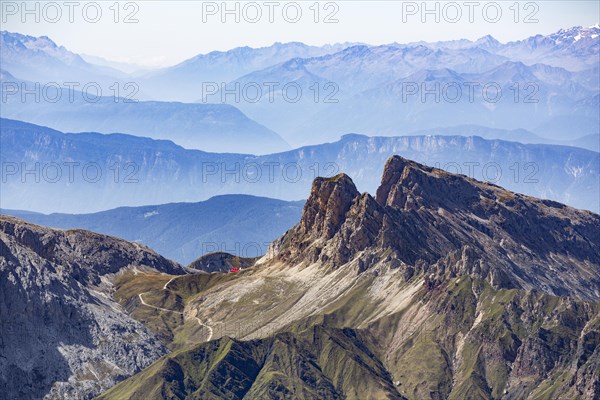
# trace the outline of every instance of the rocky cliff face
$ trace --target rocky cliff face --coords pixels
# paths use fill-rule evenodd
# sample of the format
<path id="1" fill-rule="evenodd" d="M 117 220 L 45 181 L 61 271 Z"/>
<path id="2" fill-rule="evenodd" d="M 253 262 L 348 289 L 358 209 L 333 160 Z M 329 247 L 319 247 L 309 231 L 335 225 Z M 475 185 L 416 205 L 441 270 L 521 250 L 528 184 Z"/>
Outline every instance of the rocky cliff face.
<path id="1" fill-rule="evenodd" d="M 82 399 L 91 398 L 116 382 L 139 371 L 166 353 L 167 349 L 144 325 L 130 318 L 112 298 L 111 277 L 133 268 L 154 272 L 183 273 L 180 266 L 163 258 L 146 247 L 82 230 L 64 231 L 40 227 L 12 217 L 0 216 L 0 326 L 2 331 L 0 345 L 0 397 L 8 399 L 31 399 L 36 398 L 59 399 Z"/>
<path id="2" fill-rule="evenodd" d="M 570 295 L 587 300 L 600 301 L 600 232 L 600 216 L 590 212 L 577 210 L 555 202 L 537 199 L 507 191 L 499 187 L 429 167 L 395 156 L 388 160 L 375 199 L 367 193 L 360 194 L 350 179 L 343 174 L 329 179 L 319 178 L 315 180 L 300 223 L 274 245 L 274 252 L 279 259 L 292 263 L 304 261 L 325 263 L 336 268 L 357 258 L 363 269 L 380 261 L 387 261 L 393 268 L 401 268 L 408 279 L 415 273 L 425 273 L 428 285 L 432 287 L 450 278 L 461 275 L 483 277 L 495 288 L 539 289 L 554 295 Z"/>

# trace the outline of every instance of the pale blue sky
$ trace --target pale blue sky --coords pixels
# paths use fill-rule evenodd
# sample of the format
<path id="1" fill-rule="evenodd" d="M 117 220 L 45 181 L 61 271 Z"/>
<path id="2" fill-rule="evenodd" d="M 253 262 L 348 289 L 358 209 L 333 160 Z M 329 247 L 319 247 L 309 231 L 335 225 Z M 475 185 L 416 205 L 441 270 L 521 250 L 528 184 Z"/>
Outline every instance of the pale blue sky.
<path id="1" fill-rule="evenodd" d="M 230 9 L 238 3 L 240 23 L 234 22 L 235 14 L 226 15 L 226 23 L 222 22 L 222 2 L 180 1 L 121 1 L 116 8 L 113 1 L 98 2 L 78 1 L 79 5 L 72 9 L 73 22 L 69 22 L 69 8 L 63 1 L 49 2 L 27 2 L 32 14 L 24 14 L 20 1 L 3 1 L 1 5 L 2 29 L 36 36 L 45 35 L 74 52 L 90 54 L 121 62 L 129 62 L 152 66 L 171 65 L 200 53 L 246 45 L 254 47 L 266 46 L 276 42 L 299 41 L 316 45 L 339 42 L 362 42 L 377 44 L 394 42 L 433 41 L 466 38 L 474 40 L 489 33 L 502 42 L 520 39 L 539 33 L 545 34 L 577 25 L 588 26 L 599 23 L 600 10 L 598 1 L 496 1 L 479 1 L 471 8 L 465 1 L 447 2 L 427 2 L 427 7 L 435 13 L 423 15 L 422 2 L 380 1 L 354 1 L 318 2 L 318 22 L 315 22 L 315 1 L 292 2 L 278 1 L 270 8 L 266 1 L 247 2 L 228 2 Z M 292 23 L 296 15 L 296 4 L 300 5 L 301 15 L 297 23 Z M 124 23 L 125 16 L 130 15 L 139 22 Z M 325 16 L 330 15 L 339 22 L 324 23 Z M 103 14 L 96 18 L 96 4 Z M 273 22 L 268 21 L 272 9 Z M 87 20 L 82 15 L 85 6 Z M 263 14 L 257 19 L 257 9 Z M 36 12 L 41 21 L 35 22 Z M 58 19 L 56 3 L 61 14 Z M 497 17 L 498 8 L 502 15 Z M 440 21 L 435 21 L 436 13 Z M 439 11 L 435 12 L 436 3 Z"/>

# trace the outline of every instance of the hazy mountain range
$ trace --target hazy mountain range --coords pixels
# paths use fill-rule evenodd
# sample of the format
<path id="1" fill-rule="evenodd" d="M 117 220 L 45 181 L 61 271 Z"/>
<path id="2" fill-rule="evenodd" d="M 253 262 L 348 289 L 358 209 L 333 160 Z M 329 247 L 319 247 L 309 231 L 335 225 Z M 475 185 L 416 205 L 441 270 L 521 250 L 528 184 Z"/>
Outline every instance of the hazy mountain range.
<path id="1" fill-rule="evenodd" d="M 318 47 L 292 42 L 254 49 L 247 47 L 198 55 L 175 66 L 128 76 L 121 71 L 113 74 L 123 93 L 126 82 L 135 82 L 141 104 L 134 109 L 127 103 L 93 107 L 89 104 L 39 103 L 16 104 L 13 100 L 3 107 L 2 116 L 48 125 L 56 129 L 75 131 L 121 132 L 175 140 L 177 144 L 204 150 L 223 151 L 218 140 L 206 138 L 222 135 L 226 137 L 227 151 L 265 153 L 282 150 L 285 144 L 273 135 L 279 134 L 287 143 L 297 146 L 338 139 L 343 133 L 354 132 L 375 135 L 398 135 L 398 131 L 445 128 L 457 125 L 477 125 L 498 129 L 526 129 L 547 140 L 573 140 L 598 133 L 600 88 L 598 51 L 600 44 L 600 28 L 575 27 L 504 44 L 489 36 L 474 41 L 462 40 L 445 42 L 374 45 L 347 43 Z M 82 77 L 82 82 L 106 81 L 105 76 L 115 70 L 87 62 L 48 39 L 3 32 L 3 70 L 18 80 L 45 82 L 69 76 Z M 231 108 L 218 108 L 214 105 L 193 106 L 169 102 L 173 100 L 233 105 L 259 124 L 241 123 L 245 116 Z M 137 116 L 137 125 L 117 116 L 134 112 Z M 237 114 L 237 125 L 227 125 L 228 114 Z M 164 113 L 178 115 L 176 124 Z M 427 89 L 436 94 L 423 95 Z M 498 87 L 502 92 L 496 101 Z M 88 125 L 94 119 L 96 127 Z"/>
<path id="2" fill-rule="evenodd" d="M 137 206 L 178 202 L 195 202 L 224 194 L 247 194 L 293 200 L 306 198 L 312 181 L 316 176 L 332 176 L 344 170 L 362 190 L 375 191 L 386 159 L 395 153 L 427 164 L 495 183 L 525 194 L 564 202 L 577 207 L 599 211 L 598 175 L 600 160 L 599 153 L 575 147 L 520 143 L 461 136 L 423 136 L 369 137 L 362 135 L 345 135 L 340 141 L 262 156 L 215 153 L 184 149 L 170 142 L 119 134 L 107 135 L 92 133 L 65 134 L 55 130 L 17 121 L 2 119 L 0 124 L 1 160 L 3 167 L 3 189 L 0 194 L 3 208 L 46 212 L 81 213 L 99 211 L 122 206 Z"/>
<path id="3" fill-rule="evenodd" d="M 55 82 L 96 82 L 110 85 L 116 82 L 126 82 L 127 74 L 112 68 L 88 63 L 79 55 L 70 51 L 64 47 L 58 45 L 46 36 L 37 37 L 4 31 L 0 31 L 0 55 L 2 59 L 2 70 L 16 74 L 19 79 L 42 83 Z"/>
<path id="4" fill-rule="evenodd" d="M 598 89 L 577 83 L 575 79 L 567 78 L 563 80 L 562 75 L 570 75 L 566 70 L 542 65 L 527 66 L 523 63 L 509 61 L 491 69 L 478 73 L 460 73 L 448 68 L 422 70 L 400 79 L 340 100 L 337 104 L 328 105 L 294 128 L 294 134 L 299 137 L 302 132 L 317 132 L 329 139 L 338 137 L 341 133 L 351 131 L 374 135 L 392 135 L 400 128 L 411 130 L 427 129 L 464 124 L 472 124 L 503 129 L 527 129 L 547 139 L 576 139 L 587 134 L 595 133 L 600 122 L 597 115 L 598 103 Z M 254 119 L 263 121 L 281 132 L 285 132 L 249 110 L 250 105 L 241 104 L 238 106 Z M 317 134 L 308 141 L 315 142 Z M 354 110 L 368 110 L 365 114 Z"/>
<path id="5" fill-rule="evenodd" d="M 13 118 L 54 127 L 66 131 L 97 131 L 105 133 L 124 132 L 141 136 L 172 140 L 187 148 L 200 148 L 210 151 L 233 152 L 250 152 L 261 154 L 284 150 L 290 147 L 279 135 L 244 115 L 238 108 L 225 104 L 200 104 L 154 101 L 136 101 L 136 96 L 130 97 L 135 89 L 121 90 L 121 97 L 110 96 L 115 92 L 108 90 L 109 86 L 101 86 L 98 92 L 93 89 L 83 92 L 74 88 L 47 86 L 47 90 L 30 82 L 26 82 L 16 79 L 6 72 L 0 71 L 4 83 L 0 90 L 0 94 L 3 98 L 1 116 L 8 118 Z M 38 93 L 37 100 L 32 94 L 24 95 L 26 88 Z M 95 97 L 96 93 L 105 93 L 103 97 Z"/>
<path id="6" fill-rule="evenodd" d="M 324 137 L 331 140 L 346 132 L 356 132 L 379 135 L 392 135 L 400 126 L 410 130 L 442 127 L 460 124 L 475 124 L 504 129 L 526 128 L 548 139 L 575 138 L 597 132 L 600 121 L 597 116 L 599 87 L 598 68 L 599 28 L 575 28 L 545 37 L 539 36 L 503 45 L 489 37 L 474 42 L 470 41 L 409 44 L 395 44 L 379 46 L 356 45 L 333 54 L 308 58 L 296 58 L 244 76 L 228 84 L 230 91 L 238 85 L 243 88 L 253 82 L 264 88 L 267 82 L 281 82 L 273 95 L 274 102 L 265 92 L 258 102 L 252 101 L 252 93 L 240 101 L 218 93 L 207 99 L 217 101 L 225 100 L 241 109 L 251 117 L 276 130 L 292 144 L 314 143 Z M 298 102 L 285 101 L 281 92 L 284 83 L 293 84 L 302 88 L 303 95 Z M 320 89 L 316 98 L 315 84 Z M 498 87 L 502 94 L 496 99 Z M 542 52 L 546 57 L 537 57 Z"/>
<path id="7" fill-rule="evenodd" d="M 485 127 L 477 125 L 460 125 L 456 126 L 443 128 L 433 128 L 411 132 L 411 135 L 417 135 L 474 136 L 479 136 L 485 139 L 498 139 L 529 144 L 555 144 L 582 148 L 598 152 L 600 151 L 600 134 L 592 134 L 574 139 L 570 139 L 562 138 L 558 140 L 552 140 L 541 137 L 525 129 L 519 129 L 509 130 Z"/>
<path id="8" fill-rule="evenodd" d="M 259 70 L 298 57 L 306 58 L 319 56 L 339 51 L 351 45 L 347 43 L 330 45 L 320 47 L 307 45 L 299 42 L 290 42 L 288 43 L 276 43 L 271 46 L 261 48 L 241 47 L 226 51 L 214 51 L 207 54 L 200 54 L 174 66 L 144 73 L 136 77 L 145 91 L 161 98 L 179 101 L 193 102 L 204 97 L 203 84 L 208 82 L 220 84 L 231 81 L 251 71 Z"/>
<path id="9" fill-rule="evenodd" d="M 0 209 L 1 213 L 15 216 L 36 224 L 63 229 L 84 229 L 121 238 L 148 246 L 162 255 L 185 265 L 206 253 L 223 252 L 250 258 L 264 255 L 271 242 L 284 233 L 296 223 L 301 214 L 303 202 L 287 202 L 279 200 L 243 195 L 225 195 L 215 197 L 203 202 L 195 203 L 176 203 L 152 206 L 126 207 L 90 214 L 43 214 L 24 211 Z"/>

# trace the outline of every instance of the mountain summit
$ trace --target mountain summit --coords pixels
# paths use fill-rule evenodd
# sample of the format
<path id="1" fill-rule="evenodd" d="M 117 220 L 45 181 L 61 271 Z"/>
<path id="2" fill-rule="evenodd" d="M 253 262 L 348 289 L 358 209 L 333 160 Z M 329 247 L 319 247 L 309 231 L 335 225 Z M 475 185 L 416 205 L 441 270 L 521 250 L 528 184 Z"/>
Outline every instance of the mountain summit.
<path id="1" fill-rule="evenodd" d="M 540 289 L 552 295 L 571 295 L 587 300 L 600 301 L 600 251 L 598 233 L 600 218 L 597 214 L 568 207 L 556 202 L 541 200 L 508 191 L 499 187 L 394 156 L 387 161 L 381 183 L 374 198 L 367 193 L 360 194 L 351 179 L 343 174 L 327 179 L 319 177 L 315 180 L 300 222 L 277 243 L 277 256 L 288 262 L 317 261 L 336 267 L 369 254 L 373 264 L 383 260 L 404 271 L 407 278 L 416 273 L 426 273 L 428 285 L 432 285 L 458 275 L 471 275 L 486 279 L 496 288 Z"/>

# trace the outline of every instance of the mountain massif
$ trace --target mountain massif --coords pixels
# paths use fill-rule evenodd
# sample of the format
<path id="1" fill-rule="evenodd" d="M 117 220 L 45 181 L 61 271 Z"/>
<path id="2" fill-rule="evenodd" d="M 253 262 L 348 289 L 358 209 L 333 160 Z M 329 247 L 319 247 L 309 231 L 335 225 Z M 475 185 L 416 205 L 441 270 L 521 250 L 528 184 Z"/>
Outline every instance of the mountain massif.
<path id="1" fill-rule="evenodd" d="M 274 399 L 595 399 L 600 393 L 600 280 L 599 215 L 558 204 L 517 194 L 495 186 L 421 165 L 395 156 L 388 161 L 376 196 L 359 193 L 348 175 L 316 179 L 299 224 L 282 236 L 256 265 L 237 274 L 213 275 L 210 279 L 187 276 L 171 280 L 167 294 L 156 284 L 153 297 L 166 305 L 193 286 L 199 291 L 178 310 L 201 321 L 205 332 L 188 331 L 188 337 L 204 343 L 184 345 L 180 335 L 173 342 L 175 351 L 99 397 L 103 399 L 135 398 Z M 125 305 L 134 296 L 131 289 L 145 278 L 137 276 L 116 289 Z M 157 331 L 169 331 L 168 323 L 159 325 Z"/>
<path id="2" fill-rule="evenodd" d="M 256 262 L 217 255 L 203 261 L 243 267 L 236 273 L 207 273 L 183 269 L 141 246 L 85 231 L 59 231 L 32 225 L 11 217 L 2 217 L 2 295 L 0 307 L 2 325 L 19 329 L 18 339 L 3 335 L 2 377 L 19 370 L 20 385 L 2 382 L 15 395 L 90 397 L 119 380 L 129 377 L 101 395 L 100 399 L 146 398 L 151 399 L 466 399 L 596 399 L 600 393 L 600 215 L 511 192 L 500 187 L 394 156 L 387 161 L 376 196 L 360 192 L 346 174 L 315 179 L 298 224 L 291 228 Z M 60 377 L 43 367 L 49 362 L 64 364 Z M 141 346 L 144 356 L 131 357 Z M 46 346 L 42 354 L 32 343 Z M 36 350 L 23 358 L 23 349 Z"/>

